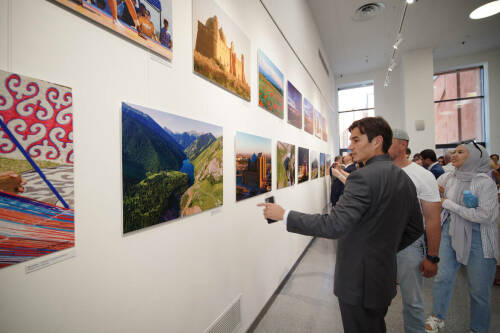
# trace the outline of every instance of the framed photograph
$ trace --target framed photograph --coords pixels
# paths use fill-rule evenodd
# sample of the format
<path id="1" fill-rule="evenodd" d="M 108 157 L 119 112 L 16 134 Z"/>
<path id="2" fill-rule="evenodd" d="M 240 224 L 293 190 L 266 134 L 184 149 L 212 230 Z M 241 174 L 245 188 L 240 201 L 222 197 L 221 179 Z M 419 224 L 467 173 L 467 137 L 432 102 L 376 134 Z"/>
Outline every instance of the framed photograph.
<path id="1" fill-rule="evenodd" d="M 295 183 L 295 172 L 296 168 L 295 166 L 296 162 L 295 145 L 284 143 L 277 140 L 277 188 L 279 189 L 294 185 Z"/>
<path id="2" fill-rule="evenodd" d="M 328 140 L 327 125 L 325 116 L 322 115 L 321 117 L 322 119 L 322 138 L 326 143 Z"/>
<path id="3" fill-rule="evenodd" d="M 251 47 L 250 40 L 230 17 L 212 0 L 193 0 L 193 60 L 194 72 L 225 89 L 250 102 L 251 90 L 249 69 Z"/>
<path id="4" fill-rule="evenodd" d="M 322 139 L 322 130 L 323 126 L 322 121 L 322 116 L 320 112 L 316 109 L 314 109 L 314 134 L 317 138 Z"/>
<path id="5" fill-rule="evenodd" d="M 320 153 L 320 177 L 324 177 L 325 175 L 325 155 L 324 153 Z"/>
<path id="6" fill-rule="evenodd" d="M 222 127 L 169 113 L 127 103 L 122 103 L 122 158 L 123 180 L 123 232 L 127 233 L 167 221 L 188 216 L 223 205 L 223 131 Z"/>
<path id="7" fill-rule="evenodd" d="M 304 99 L 304 131 L 305 131 L 310 134 L 314 135 L 314 118 L 313 120 L 314 109 L 313 105 L 305 98 Z"/>
<path id="8" fill-rule="evenodd" d="M 284 82 L 284 77 L 282 73 L 266 55 L 259 49 L 258 52 L 259 87 L 259 106 L 284 120 L 284 100 L 283 96 Z"/>
<path id="9" fill-rule="evenodd" d="M 74 171 L 72 89 L 64 86 L 0 70 L 0 252 L 0 268 L 9 266 L 48 254 L 74 247 L 75 243 L 74 196 Z"/>
<path id="10" fill-rule="evenodd" d="M 57 2 L 109 29 L 169 60 L 173 58 L 172 9 L 172 4 L 171 0 L 54 0 Z"/>
<path id="11" fill-rule="evenodd" d="M 331 155 L 327 154 L 325 156 L 325 165 L 326 163 L 325 170 L 325 176 L 329 176 L 330 175 L 331 159 Z"/>
<path id="12" fill-rule="evenodd" d="M 315 179 L 318 178 L 319 172 L 319 156 L 318 152 L 314 151 L 311 151 L 310 153 L 311 165 L 311 179 Z"/>
<path id="13" fill-rule="evenodd" d="M 309 180 L 309 149 L 300 147 L 298 147 L 298 183 L 301 183 Z"/>
<path id="14" fill-rule="evenodd" d="M 288 119 L 288 123 L 302 130 L 302 95 L 294 86 L 290 81 L 288 81 L 287 94 Z"/>
<path id="15" fill-rule="evenodd" d="M 271 163 L 271 139 L 240 132 L 236 132 L 235 140 L 236 166 L 236 201 L 240 201 L 257 195 L 271 191 L 272 178 Z"/>

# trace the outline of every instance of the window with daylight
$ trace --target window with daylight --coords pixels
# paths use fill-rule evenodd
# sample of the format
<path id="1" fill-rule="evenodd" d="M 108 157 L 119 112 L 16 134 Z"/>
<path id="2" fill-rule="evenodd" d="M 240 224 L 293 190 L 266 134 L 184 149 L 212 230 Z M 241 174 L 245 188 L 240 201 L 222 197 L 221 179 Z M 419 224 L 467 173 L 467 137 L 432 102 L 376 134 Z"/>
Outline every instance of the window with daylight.
<path id="1" fill-rule="evenodd" d="M 435 117 L 435 135 L 436 149 L 441 152 L 447 149 L 451 149 L 455 147 L 461 142 L 467 140 L 474 139 L 484 145 L 484 100 L 483 67 L 477 67 L 457 70 L 443 73 L 434 74 L 434 95 Z"/>
<path id="2" fill-rule="evenodd" d="M 365 117 L 370 117 L 375 115 L 374 106 L 374 88 L 373 83 L 346 88 L 341 88 L 338 90 L 339 128 L 340 153 L 347 151 L 349 144 L 349 134 L 348 127 L 355 121 Z"/>

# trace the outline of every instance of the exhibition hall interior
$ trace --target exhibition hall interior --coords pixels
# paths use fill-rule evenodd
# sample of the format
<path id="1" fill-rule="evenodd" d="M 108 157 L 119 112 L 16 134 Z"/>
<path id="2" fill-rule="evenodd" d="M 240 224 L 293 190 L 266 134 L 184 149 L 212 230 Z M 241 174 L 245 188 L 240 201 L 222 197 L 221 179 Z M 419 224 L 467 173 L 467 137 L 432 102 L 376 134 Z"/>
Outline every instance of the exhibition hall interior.
<path id="1" fill-rule="evenodd" d="M 345 332 L 338 300 L 333 291 L 338 240 L 288 233 L 286 221 L 266 219 L 263 213 L 272 201 L 284 208 L 285 220 L 290 211 L 335 216 L 334 186 L 343 178 L 335 171 L 351 165 L 350 124 L 365 117 L 383 117 L 392 129 L 401 129 L 410 150 L 407 163 L 426 161 L 424 151 L 430 149 L 443 159 L 465 142 L 485 147 L 488 156 L 500 153 L 500 0 L 101 0 L 0 0 L 0 333 L 113 332 Z M 444 328 L 437 317 L 434 332 L 484 332 L 474 326 L 468 265 L 459 267 Z M 408 332 L 400 286 L 385 315 L 387 332 Z M 500 266 L 496 266 L 495 284 L 490 288 L 489 332 L 500 332 Z M 425 318 L 433 314 L 434 277 L 422 279 Z M 500 171 L 497 154 L 487 179 L 493 184 Z M 498 247 L 498 227 L 492 228 L 491 243 Z M 498 218 L 498 198 L 494 197 L 495 210 L 490 213 Z M 483 206 L 481 199 L 468 210 L 474 211 Z"/>

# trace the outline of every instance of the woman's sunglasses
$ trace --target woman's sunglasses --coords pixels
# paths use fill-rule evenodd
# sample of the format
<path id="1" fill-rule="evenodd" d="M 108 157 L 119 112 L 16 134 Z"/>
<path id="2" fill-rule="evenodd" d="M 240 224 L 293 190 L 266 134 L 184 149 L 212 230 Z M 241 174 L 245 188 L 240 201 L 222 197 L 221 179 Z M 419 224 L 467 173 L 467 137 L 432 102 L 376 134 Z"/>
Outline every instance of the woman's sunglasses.
<path id="1" fill-rule="evenodd" d="M 460 143 L 463 144 L 473 143 L 476 148 L 480 151 L 480 158 L 482 158 L 482 151 L 477 142 L 473 139 L 469 140 L 463 141 Z"/>

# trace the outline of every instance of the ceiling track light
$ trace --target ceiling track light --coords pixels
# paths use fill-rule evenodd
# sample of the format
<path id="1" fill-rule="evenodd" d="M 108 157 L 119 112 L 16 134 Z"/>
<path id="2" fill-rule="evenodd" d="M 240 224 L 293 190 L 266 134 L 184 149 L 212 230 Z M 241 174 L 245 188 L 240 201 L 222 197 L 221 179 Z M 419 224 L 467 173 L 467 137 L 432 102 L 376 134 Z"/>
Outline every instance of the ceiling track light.
<path id="1" fill-rule="evenodd" d="M 392 59 L 391 63 L 388 69 L 388 71 L 392 72 L 396 66 L 397 65 L 394 59 Z"/>
<path id="2" fill-rule="evenodd" d="M 402 42 L 403 40 L 403 39 L 401 35 L 402 34 L 398 34 L 398 37 L 394 45 L 393 46 L 393 47 L 396 51 Z"/>
<path id="3" fill-rule="evenodd" d="M 398 49 L 403 41 L 402 34 L 402 30 L 408 7 L 408 5 L 412 4 L 419 0 L 405 0 L 403 3 L 403 11 L 399 28 L 397 35 L 396 41 L 393 45 L 393 50 L 390 64 L 388 68 L 384 84 L 384 87 L 388 87 L 390 83 L 390 73 L 394 70 L 397 65 L 396 60 L 396 54 Z M 500 0 L 497 1 L 500 2 Z"/>

